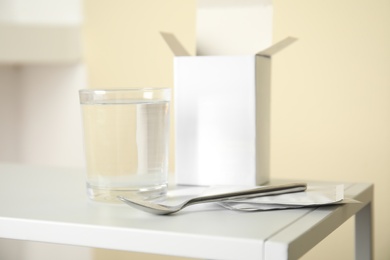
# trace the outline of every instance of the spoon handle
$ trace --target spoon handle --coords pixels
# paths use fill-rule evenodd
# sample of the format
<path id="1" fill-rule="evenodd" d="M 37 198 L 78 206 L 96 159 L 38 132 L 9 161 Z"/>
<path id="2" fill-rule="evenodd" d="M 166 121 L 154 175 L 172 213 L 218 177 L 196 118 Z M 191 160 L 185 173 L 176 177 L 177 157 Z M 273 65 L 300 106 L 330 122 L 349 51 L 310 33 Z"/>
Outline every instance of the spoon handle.
<path id="1" fill-rule="evenodd" d="M 307 183 L 292 183 L 290 184 L 277 185 L 269 186 L 263 186 L 251 189 L 232 192 L 222 193 L 211 195 L 207 195 L 194 198 L 188 201 L 185 206 L 187 206 L 200 203 L 220 201 L 236 199 L 245 199 L 263 196 L 268 196 L 296 192 L 305 191 L 307 187 Z"/>

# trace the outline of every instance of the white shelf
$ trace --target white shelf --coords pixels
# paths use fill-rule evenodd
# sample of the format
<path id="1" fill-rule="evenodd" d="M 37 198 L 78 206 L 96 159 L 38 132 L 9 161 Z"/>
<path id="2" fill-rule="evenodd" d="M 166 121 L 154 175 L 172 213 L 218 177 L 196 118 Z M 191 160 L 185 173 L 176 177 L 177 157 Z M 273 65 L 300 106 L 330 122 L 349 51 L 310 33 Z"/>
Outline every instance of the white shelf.
<path id="1" fill-rule="evenodd" d="M 138 211 L 125 205 L 114 205 L 92 202 L 87 199 L 85 193 L 83 170 L 75 170 L 59 168 L 49 168 L 4 164 L 0 164 L 0 237 L 5 238 L 36 241 L 93 247 L 211 259 L 297 259 L 309 250 L 348 219 L 356 214 L 356 234 L 357 242 L 356 259 L 372 259 L 371 205 L 374 187 L 370 184 L 345 183 L 345 196 L 362 202 L 336 206 L 246 213 L 236 212 L 200 205 L 189 208 L 170 216 L 157 216 Z"/>
<path id="2" fill-rule="evenodd" d="M 81 34 L 81 26 L 77 24 L 73 25 L 39 24 L 35 24 L 0 22 L 0 64 L 6 65 L 33 64 L 46 64 L 71 63 L 79 61 L 82 57 Z"/>

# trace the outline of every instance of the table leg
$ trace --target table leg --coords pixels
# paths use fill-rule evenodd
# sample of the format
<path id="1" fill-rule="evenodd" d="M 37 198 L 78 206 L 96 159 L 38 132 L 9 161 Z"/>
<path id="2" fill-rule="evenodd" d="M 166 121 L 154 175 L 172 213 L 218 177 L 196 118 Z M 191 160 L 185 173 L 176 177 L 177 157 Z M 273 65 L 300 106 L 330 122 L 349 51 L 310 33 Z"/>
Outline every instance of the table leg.
<path id="1" fill-rule="evenodd" d="M 369 260 L 373 259 L 373 239 L 372 232 L 373 234 L 372 225 L 373 221 L 372 216 L 372 203 L 369 203 L 361 210 L 356 214 L 355 221 L 355 260 Z"/>

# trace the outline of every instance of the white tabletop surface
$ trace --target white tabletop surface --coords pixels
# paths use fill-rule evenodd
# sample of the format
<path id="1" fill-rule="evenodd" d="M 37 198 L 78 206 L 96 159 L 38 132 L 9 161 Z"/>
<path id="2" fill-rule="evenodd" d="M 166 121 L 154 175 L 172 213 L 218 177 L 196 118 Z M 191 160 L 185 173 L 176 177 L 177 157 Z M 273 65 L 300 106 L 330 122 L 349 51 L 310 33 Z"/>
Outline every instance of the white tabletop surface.
<path id="1" fill-rule="evenodd" d="M 92 202 L 86 196 L 84 180 L 85 176 L 84 170 L 4 164 L 0 164 L 0 237 L 7 238 L 122 250 L 210 259 L 295 259 L 301 256 L 350 217 L 372 200 L 372 184 L 345 184 L 345 197 L 358 199 L 363 202 L 344 205 L 246 213 L 226 210 L 215 206 L 196 205 L 170 216 L 157 216 L 142 212 L 123 204 L 111 204 Z"/>

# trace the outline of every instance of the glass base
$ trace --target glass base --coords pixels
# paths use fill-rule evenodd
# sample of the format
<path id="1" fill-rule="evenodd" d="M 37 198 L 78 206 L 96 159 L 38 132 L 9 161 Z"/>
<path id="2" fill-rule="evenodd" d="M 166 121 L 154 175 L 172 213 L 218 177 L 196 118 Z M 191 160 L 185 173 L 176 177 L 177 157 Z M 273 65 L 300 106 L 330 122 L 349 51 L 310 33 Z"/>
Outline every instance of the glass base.
<path id="1" fill-rule="evenodd" d="M 163 184 L 158 186 L 148 187 L 136 189 L 136 188 L 132 189 L 126 188 L 104 188 L 96 186 L 91 185 L 88 183 L 86 183 L 88 196 L 91 200 L 103 202 L 118 203 L 121 201 L 116 196 L 131 197 L 137 196 L 135 197 L 141 198 L 145 200 L 152 200 L 165 198 L 167 191 L 167 184 Z"/>

